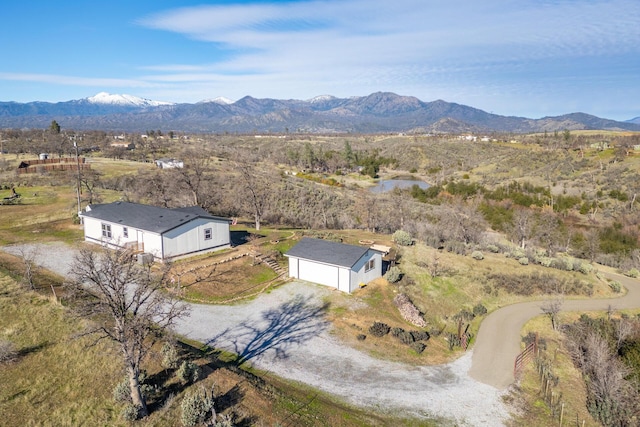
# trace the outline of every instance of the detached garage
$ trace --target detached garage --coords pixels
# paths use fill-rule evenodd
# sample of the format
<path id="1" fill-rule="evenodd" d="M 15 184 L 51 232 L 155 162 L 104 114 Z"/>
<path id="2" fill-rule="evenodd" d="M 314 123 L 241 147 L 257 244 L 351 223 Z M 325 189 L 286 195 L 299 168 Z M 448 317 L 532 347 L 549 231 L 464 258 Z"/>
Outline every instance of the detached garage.
<path id="1" fill-rule="evenodd" d="M 352 292 L 360 286 L 380 277 L 382 273 L 382 254 L 374 249 L 353 245 L 344 244 L 320 239 L 304 238 L 284 255 L 289 258 L 289 277 L 329 286 L 348 293 Z"/>

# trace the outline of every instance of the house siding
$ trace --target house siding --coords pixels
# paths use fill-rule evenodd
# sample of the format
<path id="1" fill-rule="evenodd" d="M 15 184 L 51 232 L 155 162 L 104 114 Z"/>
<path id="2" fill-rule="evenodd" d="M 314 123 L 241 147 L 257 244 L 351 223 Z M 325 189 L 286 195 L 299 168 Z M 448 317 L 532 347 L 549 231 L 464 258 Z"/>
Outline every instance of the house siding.
<path id="1" fill-rule="evenodd" d="M 350 288 L 349 292 L 356 290 L 360 285 L 368 283 L 377 278 L 381 277 L 382 267 L 382 257 L 381 253 L 373 250 L 368 250 L 366 254 L 358 260 L 351 269 Z M 374 260 L 374 268 L 369 271 L 365 272 L 365 265 L 370 260 Z"/>
<path id="2" fill-rule="evenodd" d="M 175 257 L 201 251 L 214 250 L 230 247 L 229 223 L 225 221 L 217 221 L 204 218 L 197 218 L 161 235 L 157 233 L 141 230 L 121 224 L 84 216 L 84 224 L 85 240 L 91 242 L 114 247 L 123 247 L 128 244 L 134 244 L 138 250 L 151 254 L 157 258 L 163 259 Z M 111 228 L 111 238 L 102 237 L 102 224 L 109 224 Z M 204 231 L 207 227 L 212 229 L 212 237 L 209 241 L 204 239 Z M 125 226 L 128 230 L 128 238 L 123 235 Z"/>
<path id="3" fill-rule="evenodd" d="M 102 244 L 112 247 L 123 247 L 129 244 L 137 243 L 142 244 L 138 247 L 145 252 L 150 253 L 157 257 L 161 257 L 162 253 L 162 240 L 161 235 L 142 230 L 138 230 L 129 226 L 89 217 L 84 217 L 83 221 L 84 227 L 85 241 Z M 111 226 L 111 238 L 104 237 L 102 234 L 102 224 L 107 224 Z M 125 226 L 128 230 L 128 237 L 124 237 L 124 230 Z"/>
<path id="4" fill-rule="evenodd" d="M 162 242 L 164 250 L 164 257 L 169 258 L 200 251 L 204 251 L 212 249 L 221 249 L 225 247 L 230 247 L 230 242 L 229 223 L 226 221 L 216 221 L 204 218 L 198 218 L 173 229 L 163 234 L 162 238 Z M 205 241 L 205 229 L 211 228 L 212 232 L 212 238 Z"/>

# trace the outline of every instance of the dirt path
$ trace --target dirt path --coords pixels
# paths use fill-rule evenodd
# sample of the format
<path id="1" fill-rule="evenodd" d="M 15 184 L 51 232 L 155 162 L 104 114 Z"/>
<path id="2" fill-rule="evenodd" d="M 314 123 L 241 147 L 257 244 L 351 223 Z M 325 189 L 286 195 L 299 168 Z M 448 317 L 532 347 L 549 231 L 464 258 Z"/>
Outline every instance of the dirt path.
<path id="1" fill-rule="evenodd" d="M 499 389 L 504 389 L 514 382 L 513 367 L 516 356 L 520 353 L 521 333 L 523 326 L 530 319 L 543 313 L 541 309 L 544 301 L 537 301 L 510 305 L 492 312 L 482 323 L 478 332 L 473 352 L 472 365 L 469 373 L 471 377 L 481 382 L 495 387 Z M 565 300 L 562 306 L 562 311 L 587 311 L 606 310 L 610 307 L 617 309 L 627 309 L 640 307 L 640 282 L 625 276 L 608 273 L 604 273 L 608 278 L 620 282 L 628 291 L 623 297 L 608 299 L 580 300 Z"/>

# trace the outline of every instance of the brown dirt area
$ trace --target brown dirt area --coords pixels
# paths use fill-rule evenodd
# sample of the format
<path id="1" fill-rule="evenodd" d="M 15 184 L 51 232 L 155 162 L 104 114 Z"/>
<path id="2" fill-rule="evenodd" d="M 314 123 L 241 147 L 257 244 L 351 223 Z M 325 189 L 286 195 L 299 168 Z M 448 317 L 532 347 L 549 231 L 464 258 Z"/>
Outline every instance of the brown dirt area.
<path id="1" fill-rule="evenodd" d="M 222 302 L 245 298 L 260 292 L 272 282 L 278 276 L 273 270 L 264 264 L 258 262 L 250 255 L 242 256 L 247 251 L 235 249 L 221 254 L 200 258 L 187 262 L 179 262 L 173 267 L 171 276 L 174 283 L 178 284 L 184 294 L 184 298 L 191 301 L 212 302 Z M 236 257 L 240 257 L 229 261 L 224 261 Z"/>
<path id="2" fill-rule="evenodd" d="M 379 279 L 354 293 L 353 297 L 345 296 L 336 292 L 329 297 L 331 309 L 328 314 L 330 321 L 334 324 L 333 335 L 343 340 L 347 345 L 381 359 L 398 361 L 415 365 L 437 365 L 451 361 L 459 357 L 463 352 L 459 349 L 453 351 L 449 350 L 448 342 L 444 339 L 444 335 L 431 337 L 428 341 L 424 342 L 427 346 L 423 353 L 419 354 L 395 337 L 389 334 L 383 337 L 375 337 L 369 333 L 369 327 L 376 321 L 385 323 L 392 327 L 400 327 L 407 331 L 425 330 L 408 323 L 403 319 L 392 301 L 398 290 L 383 279 Z M 357 340 L 360 334 L 367 335 L 365 340 Z"/>

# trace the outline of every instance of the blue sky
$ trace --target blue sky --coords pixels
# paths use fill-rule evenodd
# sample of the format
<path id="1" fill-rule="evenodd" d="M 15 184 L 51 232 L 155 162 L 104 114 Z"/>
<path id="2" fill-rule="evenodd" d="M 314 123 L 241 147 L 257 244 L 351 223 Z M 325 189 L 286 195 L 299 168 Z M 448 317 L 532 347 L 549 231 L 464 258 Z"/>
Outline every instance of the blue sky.
<path id="1" fill-rule="evenodd" d="M 6 0 L 0 3 L 0 101 L 64 101 L 88 97 L 102 91 L 173 102 L 196 102 L 221 96 L 236 100 L 246 95 L 260 98 L 305 99 L 326 94 L 342 97 L 367 95 L 381 90 L 431 101 L 438 99 L 472 106 L 498 114 L 536 118 L 573 112 L 584 112 L 621 121 L 640 116 L 640 1 L 636 0 L 482 0 L 392 0 L 218 1 L 125 0 L 95 1 Z"/>

